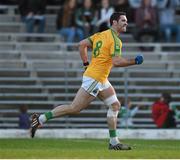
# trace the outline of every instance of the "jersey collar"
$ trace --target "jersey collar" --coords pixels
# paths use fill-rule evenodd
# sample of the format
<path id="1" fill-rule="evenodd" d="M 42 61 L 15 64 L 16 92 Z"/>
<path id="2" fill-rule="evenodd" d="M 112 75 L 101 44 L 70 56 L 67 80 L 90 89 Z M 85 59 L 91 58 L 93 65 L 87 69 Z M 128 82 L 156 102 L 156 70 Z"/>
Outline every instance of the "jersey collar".
<path id="1" fill-rule="evenodd" d="M 110 29 L 112 33 L 116 36 L 117 36 L 118 39 L 120 39 L 119 34 L 116 32 L 118 31 L 116 31 L 111 27 Z"/>
<path id="2" fill-rule="evenodd" d="M 115 31 L 112 27 L 110 28 L 114 34 L 118 37 L 119 37 L 119 35 L 116 30 Z"/>

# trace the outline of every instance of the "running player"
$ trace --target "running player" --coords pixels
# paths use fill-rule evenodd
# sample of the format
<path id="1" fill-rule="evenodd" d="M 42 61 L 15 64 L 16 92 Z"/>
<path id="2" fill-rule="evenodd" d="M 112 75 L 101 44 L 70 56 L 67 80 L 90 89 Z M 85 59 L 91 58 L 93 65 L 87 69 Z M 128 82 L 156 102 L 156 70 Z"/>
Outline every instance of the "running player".
<path id="1" fill-rule="evenodd" d="M 119 38 L 120 32 L 125 32 L 128 24 L 125 12 L 116 12 L 111 15 L 110 22 L 111 28 L 105 31 L 97 33 L 84 40 L 80 41 L 79 46 L 79 50 L 82 61 L 84 65 L 85 69 L 83 76 L 82 84 L 75 97 L 73 101 L 70 105 L 62 105 L 58 106 L 51 111 L 41 115 L 33 114 L 32 118 L 31 135 L 33 138 L 38 127 L 43 125 L 47 121 L 54 118 L 59 117 L 70 114 L 78 113 L 85 108 L 98 96 L 109 108 L 107 114 L 107 119 L 110 139 L 109 144 L 109 150 L 128 150 L 132 148 L 127 145 L 121 143 L 117 136 L 116 129 L 118 112 L 120 108 L 120 103 L 117 98 L 115 91 L 113 87 L 108 80 L 108 77 L 112 67 L 124 67 L 132 65 L 138 65 L 143 63 L 143 55 L 138 55 L 134 58 L 130 59 L 124 58 L 121 55 L 122 42 Z M 92 48 L 92 57 L 91 62 L 89 65 L 87 53 L 87 48 Z"/>

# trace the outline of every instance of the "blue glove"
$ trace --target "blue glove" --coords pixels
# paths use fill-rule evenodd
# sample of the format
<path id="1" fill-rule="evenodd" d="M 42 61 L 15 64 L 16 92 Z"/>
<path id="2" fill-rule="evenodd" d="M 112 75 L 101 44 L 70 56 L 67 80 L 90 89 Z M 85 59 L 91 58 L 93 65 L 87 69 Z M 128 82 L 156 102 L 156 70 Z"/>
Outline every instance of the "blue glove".
<path id="1" fill-rule="evenodd" d="M 135 58 L 135 64 L 140 65 L 138 64 L 142 64 L 144 59 L 143 56 L 144 55 L 137 55 Z"/>

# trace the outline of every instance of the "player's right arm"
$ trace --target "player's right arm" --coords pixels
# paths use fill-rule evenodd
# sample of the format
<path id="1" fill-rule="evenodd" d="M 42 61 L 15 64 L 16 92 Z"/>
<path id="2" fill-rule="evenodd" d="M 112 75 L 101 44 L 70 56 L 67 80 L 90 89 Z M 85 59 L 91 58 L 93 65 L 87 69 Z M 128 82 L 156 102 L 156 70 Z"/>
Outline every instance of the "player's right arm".
<path id="1" fill-rule="evenodd" d="M 83 64 L 85 67 L 89 65 L 87 52 L 87 48 L 92 48 L 92 44 L 89 39 L 85 39 L 81 41 L 80 40 L 79 46 L 79 50 L 80 54 Z"/>

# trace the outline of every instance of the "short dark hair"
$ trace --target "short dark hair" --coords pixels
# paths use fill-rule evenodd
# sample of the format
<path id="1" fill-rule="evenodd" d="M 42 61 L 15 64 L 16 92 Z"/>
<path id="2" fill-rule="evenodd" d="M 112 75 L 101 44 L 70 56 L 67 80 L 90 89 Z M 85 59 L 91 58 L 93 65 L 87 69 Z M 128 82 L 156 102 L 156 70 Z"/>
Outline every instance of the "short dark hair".
<path id="1" fill-rule="evenodd" d="M 126 13 L 124 12 L 115 12 L 111 15 L 110 20 L 110 25 L 114 24 L 113 23 L 113 19 L 114 20 L 118 21 L 119 20 L 121 15 L 126 15 Z"/>
<path id="2" fill-rule="evenodd" d="M 172 101 L 172 97 L 171 97 L 170 93 L 162 93 L 162 95 L 161 95 L 164 99 L 165 103 L 170 103 Z"/>

